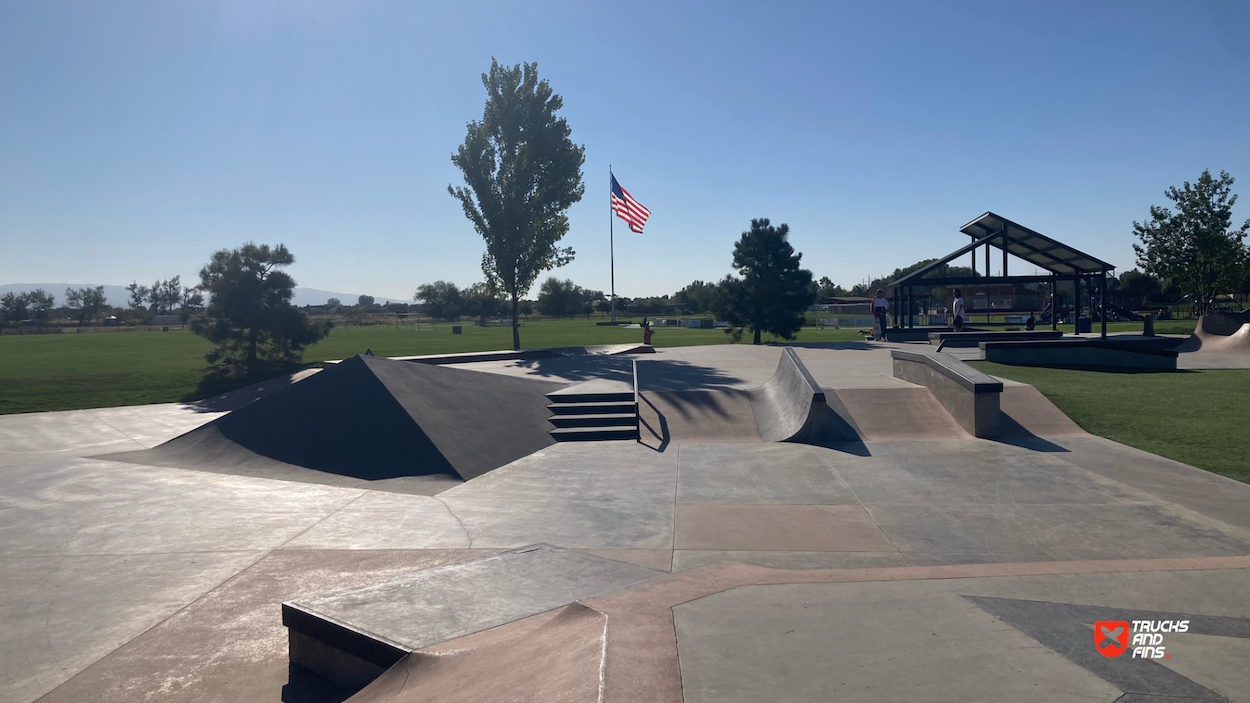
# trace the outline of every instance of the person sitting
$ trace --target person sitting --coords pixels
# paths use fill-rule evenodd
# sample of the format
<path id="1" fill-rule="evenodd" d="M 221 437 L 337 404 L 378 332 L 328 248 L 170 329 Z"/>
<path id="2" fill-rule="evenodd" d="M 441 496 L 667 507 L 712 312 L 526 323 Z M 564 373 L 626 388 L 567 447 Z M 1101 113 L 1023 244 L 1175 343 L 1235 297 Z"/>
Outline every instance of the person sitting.
<path id="1" fill-rule="evenodd" d="M 1025 327 L 1027 331 L 1034 331 L 1036 326 L 1036 319 L 1034 314 L 1035 313 L 1031 312 L 1025 323 Z"/>

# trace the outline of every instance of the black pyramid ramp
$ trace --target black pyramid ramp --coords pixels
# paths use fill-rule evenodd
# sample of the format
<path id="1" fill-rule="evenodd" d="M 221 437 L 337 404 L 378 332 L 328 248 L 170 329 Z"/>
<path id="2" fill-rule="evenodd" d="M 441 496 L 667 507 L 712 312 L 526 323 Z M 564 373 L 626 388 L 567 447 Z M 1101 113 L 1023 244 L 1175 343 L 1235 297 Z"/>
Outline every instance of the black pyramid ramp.
<path id="1" fill-rule="evenodd" d="M 433 494 L 528 455 L 554 443 L 548 432 L 547 394 L 564 384 L 358 355 L 149 450 L 108 455 L 109 459 L 134 463 L 413 493 Z"/>

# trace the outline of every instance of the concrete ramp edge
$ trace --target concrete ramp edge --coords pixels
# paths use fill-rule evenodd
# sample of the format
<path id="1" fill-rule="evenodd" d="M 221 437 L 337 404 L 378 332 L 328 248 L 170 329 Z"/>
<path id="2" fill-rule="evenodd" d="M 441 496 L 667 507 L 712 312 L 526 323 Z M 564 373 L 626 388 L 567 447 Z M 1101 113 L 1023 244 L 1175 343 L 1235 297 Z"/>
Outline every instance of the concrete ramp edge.
<path id="1" fill-rule="evenodd" d="M 747 390 L 762 440 L 770 442 L 790 442 L 814 444 L 859 440 L 858 435 L 850 425 L 830 407 L 825 394 L 808 371 L 792 348 L 783 349 L 777 368 L 772 378 L 760 388 Z"/>

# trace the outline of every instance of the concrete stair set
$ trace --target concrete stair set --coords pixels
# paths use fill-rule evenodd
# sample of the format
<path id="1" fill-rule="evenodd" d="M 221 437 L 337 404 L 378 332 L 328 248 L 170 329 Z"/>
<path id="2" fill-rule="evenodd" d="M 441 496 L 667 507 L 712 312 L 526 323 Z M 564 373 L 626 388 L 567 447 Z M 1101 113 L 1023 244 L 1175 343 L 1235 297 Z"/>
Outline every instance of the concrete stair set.
<path id="1" fill-rule="evenodd" d="M 633 392 L 589 392 L 585 393 L 550 393 L 546 396 L 551 402 L 546 407 L 552 414 L 548 421 L 555 426 L 549 433 L 557 441 L 580 441 L 633 440 L 638 439 L 638 414 Z"/>

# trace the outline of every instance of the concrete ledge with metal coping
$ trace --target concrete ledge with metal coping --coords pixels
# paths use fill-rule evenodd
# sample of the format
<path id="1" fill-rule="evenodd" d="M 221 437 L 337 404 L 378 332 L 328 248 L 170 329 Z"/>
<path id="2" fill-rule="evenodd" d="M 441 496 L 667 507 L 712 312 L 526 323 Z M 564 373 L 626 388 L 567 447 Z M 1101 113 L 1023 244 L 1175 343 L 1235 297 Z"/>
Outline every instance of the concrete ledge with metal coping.
<path id="1" fill-rule="evenodd" d="M 939 344 L 943 347 L 976 347 L 980 342 L 1006 340 L 1040 340 L 1061 339 L 1063 335 L 1062 331 L 1044 330 L 1032 331 L 979 331 L 949 332 L 932 332 L 927 335 L 930 344 Z"/>
<path id="2" fill-rule="evenodd" d="M 1177 369 L 1178 351 L 1163 348 L 1149 340 L 1140 343 L 1134 342 L 1105 341 L 1100 339 L 1068 339 L 1059 340 L 1007 341 L 988 341 L 979 343 L 984 360 L 992 362 L 1013 365 L 1051 367 L 1094 367 L 1114 369 L 1173 371 Z"/>
<path id="3" fill-rule="evenodd" d="M 892 350 L 893 376 L 926 387 L 964 429 L 976 437 L 985 438 L 998 437 L 1000 430 L 1000 398 L 1004 386 L 1001 382 L 949 355 L 938 353 L 903 350 Z"/>

